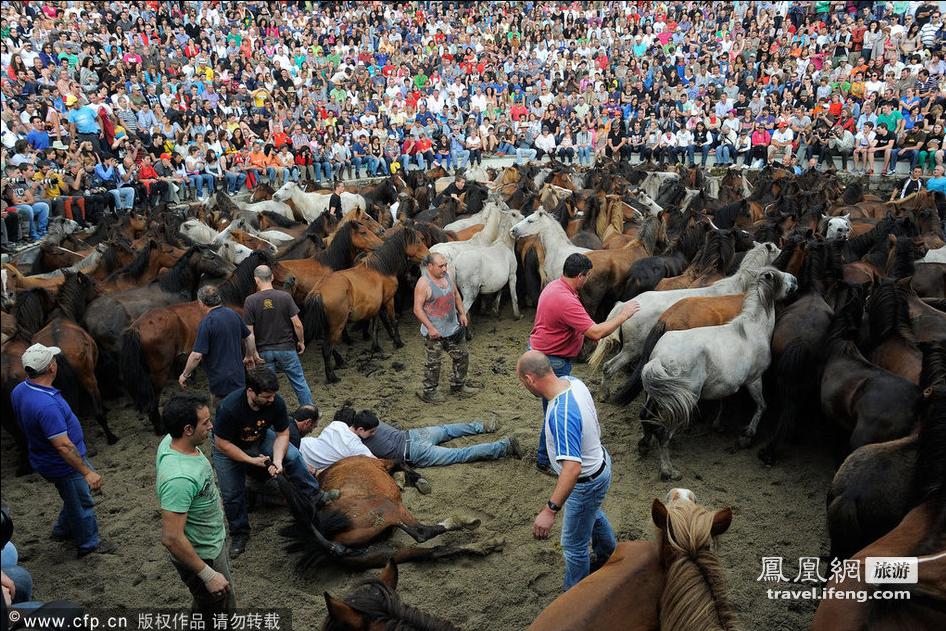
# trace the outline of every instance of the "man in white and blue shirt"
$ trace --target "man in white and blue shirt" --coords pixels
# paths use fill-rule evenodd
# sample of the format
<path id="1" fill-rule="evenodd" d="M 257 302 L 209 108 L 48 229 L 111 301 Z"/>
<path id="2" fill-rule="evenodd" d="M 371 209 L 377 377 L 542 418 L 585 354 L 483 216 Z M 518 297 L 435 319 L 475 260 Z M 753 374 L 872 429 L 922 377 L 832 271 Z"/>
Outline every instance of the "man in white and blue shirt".
<path id="1" fill-rule="evenodd" d="M 566 567 L 563 590 L 567 590 L 591 573 L 590 542 L 594 551 L 596 567 L 602 565 L 615 549 L 616 539 L 610 524 L 601 507 L 611 482 L 611 459 L 600 441 L 600 428 L 592 396 L 583 381 L 571 376 L 557 377 L 547 357 L 538 351 L 528 351 L 520 357 L 515 370 L 519 379 L 532 394 L 548 400 L 543 429 L 548 456 L 558 481 L 547 504 L 538 514 L 533 525 L 533 536 L 538 539 L 546 539 L 559 511 L 565 508 L 561 540 Z"/>

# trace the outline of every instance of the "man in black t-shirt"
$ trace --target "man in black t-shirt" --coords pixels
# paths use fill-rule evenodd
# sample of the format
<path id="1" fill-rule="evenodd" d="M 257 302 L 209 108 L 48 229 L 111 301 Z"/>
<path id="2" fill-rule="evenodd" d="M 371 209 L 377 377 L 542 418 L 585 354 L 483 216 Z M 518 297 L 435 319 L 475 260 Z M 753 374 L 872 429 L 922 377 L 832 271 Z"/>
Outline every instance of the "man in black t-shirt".
<path id="1" fill-rule="evenodd" d="M 239 556 L 245 549 L 250 532 L 246 506 L 246 474 L 272 478 L 285 474 L 287 479 L 318 506 L 339 497 L 337 491 L 323 492 L 314 476 L 309 473 L 298 450 L 290 444 L 289 421 L 285 404 L 278 394 L 278 381 L 274 372 L 268 368 L 260 367 L 249 371 L 246 378 L 246 388 L 233 391 L 220 402 L 215 412 L 213 461 L 232 540 L 230 549 L 232 558 Z"/>
<path id="2" fill-rule="evenodd" d="M 340 221 L 343 217 L 343 211 L 341 199 L 341 195 L 344 190 L 344 187 L 341 181 L 337 181 L 334 186 L 334 189 L 329 201 L 328 211 L 333 214 Z"/>
<path id="3" fill-rule="evenodd" d="M 257 292 L 247 297 L 244 304 L 244 320 L 253 338 L 255 348 L 248 348 L 248 353 L 257 364 L 265 363 L 271 371 L 281 370 L 288 378 L 296 394 L 300 406 L 313 403 L 312 395 L 305 378 L 299 356 L 305 349 L 303 328 L 299 315 L 299 310 L 289 293 L 273 288 L 273 272 L 268 266 L 260 265 L 254 271 L 254 277 L 257 287 Z"/>

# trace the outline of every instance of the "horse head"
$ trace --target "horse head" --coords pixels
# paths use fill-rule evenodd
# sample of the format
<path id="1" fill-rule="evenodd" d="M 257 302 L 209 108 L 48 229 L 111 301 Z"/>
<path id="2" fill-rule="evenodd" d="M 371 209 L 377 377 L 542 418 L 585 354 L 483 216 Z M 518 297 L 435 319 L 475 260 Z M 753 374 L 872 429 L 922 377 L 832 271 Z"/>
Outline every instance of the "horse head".
<path id="1" fill-rule="evenodd" d="M 303 192 L 295 182 L 289 180 L 277 190 L 273 192 L 272 197 L 273 200 L 283 202 L 290 199 L 294 196 Z"/>
<path id="2" fill-rule="evenodd" d="M 852 224 L 850 220 L 850 213 L 841 216 L 832 217 L 827 220 L 826 238 L 830 239 L 835 238 L 845 240 L 848 238 L 852 228 Z"/>
<path id="3" fill-rule="evenodd" d="M 513 237 L 517 239 L 523 237 L 538 234 L 550 223 L 556 223 L 554 219 L 545 211 L 540 209 L 534 212 L 524 219 L 513 226 L 510 231 Z"/>
<path id="4" fill-rule="evenodd" d="M 216 251 L 211 246 L 199 245 L 194 247 L 191 256 L 196 256 L 197 260 L 193 260 L 195 267 L 195 271 L 201 274 L 217 278 L 225 277 L 232 273 L 235 269 L 235 265 L 231 262 L 225 259 Z"/>

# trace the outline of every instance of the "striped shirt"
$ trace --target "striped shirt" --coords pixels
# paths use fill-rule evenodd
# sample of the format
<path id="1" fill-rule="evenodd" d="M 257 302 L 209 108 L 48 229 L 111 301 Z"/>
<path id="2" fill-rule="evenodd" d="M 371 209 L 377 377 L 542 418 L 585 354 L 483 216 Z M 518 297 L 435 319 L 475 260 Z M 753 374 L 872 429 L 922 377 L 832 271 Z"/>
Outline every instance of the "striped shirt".
<path id="1" fill-rule="evenodd" d="M 604 458 L 604 451 L 600 439 L 600 427 L 592 395 L 582 381 L 574 377 L 568 376 L 563 378 L 570 382 L 570 387 L 549 401 L 545 419 L 546 447 L 553 470 L 557 473 L 561 473 L 563 461 L 581 462 L 581 476 L 591 475 L 599 469 Z"/>

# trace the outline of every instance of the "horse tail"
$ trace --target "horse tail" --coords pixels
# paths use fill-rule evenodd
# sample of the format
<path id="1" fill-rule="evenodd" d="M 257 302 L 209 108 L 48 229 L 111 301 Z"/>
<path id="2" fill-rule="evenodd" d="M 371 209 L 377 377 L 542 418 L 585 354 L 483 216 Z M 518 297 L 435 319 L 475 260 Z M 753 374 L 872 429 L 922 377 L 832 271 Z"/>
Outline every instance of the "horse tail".
<path id="1" fill-rule="evenodd" d="M 832 488 L 827 497 L 827 516 L 830 544 L 830 555 L 842 559 L 847 558 L 862 546 L 856 543 L 864 538 L 858 515 L 857 503 L 843 494 L 837 496 L 833 495 Z M 851 542 L 856 542 L 852 549 Z"/>
<path id="2" fill-rule="evenodd" d="M 602 365 L 607 358 L 614 354 L 614 352 L 622 346 L 621 333 L 621 325 L 616 330 L 604 338 L 599 340 L 594 351 L 587 361 L 594 372 L 600 370 Z M 617 308 L 615 307 L 612 312 Z"/>
<path id="3" fill-rule="evenodd" d="M 322 337 L 328 333 L 328 322 L 324 304 L 321 294 L 316 294 L 313 296 L 307 297 L 304 306 L 304 311 L 302 320 L 304 329 L 305 342 L 308 346 L 312 339 L 317 339 Z"/>
<path id="4" fill-rule="evenodd" d="M 642 372 L 644 367 L 649 361 L 654 348 L 659 340 L 667 331 L 667 324 L 662 319 L 658 319 L 657 323 L 652 327 L 644 342 L 639 360 L 627 384 L 612 394 L 614 403 L 629 403 L 638 397 L 643 388 L 642 379 Z"/>
<path id="5" fill-rule="evenodd" d="M 140 332 L 137 328 L 129 327 L 122 335 L 120 343 L 119 368 L 123 383 L 137 410 L 142 411 L 149 411 L 153 409 L 155 394 L 151 376 L 145 361 L 145 357 L 143 353 Z"/>
<path id="6" fill-rule="evenodd" d="M 80 385 L 77 372 L 64 354 L 60 353 L 57 357 L 57 374 L 53 386 L 58 389 L 71 408 L 77 415 L 88 412 L 92 397 L 85 392 Z"/>
<path id="7" fill-rule="evenodd" d="M 303 575 L 316 569 L 327 558 L 337 554 L 343 549 L 327 538 L 352 528 L 352 522 L 342 511 L 330 507 L 319 510 L 312 501 L 282 475 L 275 479 L 280 491 L 284 496 L 294 520 L 292 524 L 281 529 L 279 533 L 287 539 L 285 548 L 287 552 L 301 554 L 296 563 L 296 570 Z"/>
<path id="8" fill-rule="evenodd" d="M 663 359 L 655 358 L 646 364 L 642 370 L 642 381 L 644 389 L 655 405 L 658 417 L 661 421 L 672 433 L 678 428 L 686 427 L 699 399 L 684 383 L 680 372 L 667 367 Z"/>

